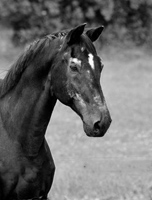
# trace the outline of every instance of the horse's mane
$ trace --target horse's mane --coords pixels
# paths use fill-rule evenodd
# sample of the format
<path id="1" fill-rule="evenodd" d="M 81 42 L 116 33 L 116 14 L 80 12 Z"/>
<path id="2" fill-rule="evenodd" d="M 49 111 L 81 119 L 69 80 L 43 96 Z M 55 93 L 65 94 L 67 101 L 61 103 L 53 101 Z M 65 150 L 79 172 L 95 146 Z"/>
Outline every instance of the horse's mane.
<path id="1" fill-rule="evenodd" d="M 40 53 L 47 47 L 45 46 L 51 45 L 51 42 L 55 39 L 59 37 L 62 37 L 66 35 L 66 32 L 64 31 L 60 32 L 57 32 L 53 34 L 48 35 L 40 39 L 38 39 L 29 45 L 17 60 L 10 68 L 5 77 L 2 81 L 0 85 L 0 98 L 1 98 L 17 84 L 20 79 L 22 74 L 29 64 L 35 57 L 40 55 Z"/>
<path id="2" fill-rule="evenodd" d="M 25 49 L 25 50 L 17 60 L 11 67 L 10 69 L 3 80 L 0 85 L 0 98 L 1 98 L 8 92 L 18 83 L 20 79 L 22 74 L 27 67 L 36 57 L 40 55 L 41 51 L 42 53 L 48 45 L 51 45 L 52 41 L 57 38 L 61 38 L 61 39 L 66 36 L 69 31 L 69 29 L 61 31 L 60 31 L 46 36 L 42 38 L 37 40 L 30 44 L 28 48 Z M 82 40 L 84 40 L 87 47 L 88 48 L 93 51 L 95 51 L 95 49 L 93 45 L 88 39 L 86 36 L 83 36 Z"/>

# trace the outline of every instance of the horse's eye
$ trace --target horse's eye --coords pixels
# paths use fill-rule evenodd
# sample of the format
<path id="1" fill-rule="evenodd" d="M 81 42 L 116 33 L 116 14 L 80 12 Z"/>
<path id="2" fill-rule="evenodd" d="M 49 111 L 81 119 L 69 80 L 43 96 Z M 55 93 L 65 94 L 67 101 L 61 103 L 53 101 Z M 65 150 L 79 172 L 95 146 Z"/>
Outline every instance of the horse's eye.
<path id="1" fill-rule="evenodd" d="M 71 70 L 74 72 L 78 72 L 79 71 L 78 68 L 77 64 L 73 62 L 71 62 L 70 65 Z"/>

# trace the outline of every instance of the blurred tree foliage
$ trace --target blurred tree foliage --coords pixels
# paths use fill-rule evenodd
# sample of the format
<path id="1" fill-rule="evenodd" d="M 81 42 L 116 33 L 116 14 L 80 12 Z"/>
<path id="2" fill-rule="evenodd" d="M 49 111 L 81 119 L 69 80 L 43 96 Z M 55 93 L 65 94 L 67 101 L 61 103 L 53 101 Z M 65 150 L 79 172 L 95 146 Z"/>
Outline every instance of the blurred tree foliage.
<path id="1" fill-rule="evenodd" d="M 66 28 L 68 28 L 79 25 L 80 23 L 87 22 L 91 26 L 97 26 L 103 24 L 106 28 L 105 30 L 104 39 L 112 39 L 110 40 L 119 39 L 120 41 L 129 40 L 134 41 L 137 45 L 141 45 L 150 42 L 152 39 L 152 0 L 86 0 L 21 0 L 0 0 L 0 15 L 1 23 L 8 25 L 12 27 L 14 31 L 13 41 L 16 43 L 24 43 L 31 40 L 49 33 Z"/>

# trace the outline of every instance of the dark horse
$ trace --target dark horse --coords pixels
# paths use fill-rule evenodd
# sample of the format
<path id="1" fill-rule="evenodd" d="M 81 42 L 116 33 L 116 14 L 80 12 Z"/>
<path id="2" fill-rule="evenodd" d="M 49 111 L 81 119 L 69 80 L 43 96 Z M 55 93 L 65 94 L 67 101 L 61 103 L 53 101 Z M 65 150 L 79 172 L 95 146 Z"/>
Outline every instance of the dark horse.
<path id="1" fill-rule="evenodd" d="M 80 116 L 83 122 L 84 130 L 88 136 L 98 137 L 104 135 L 109 127 L 111 122 L 111 118 L 104 98 L 100 84 L 100 76 L 103 66 L 101 61 L 92 42 L 94 42 L 101 34 L 103 27 L 84 31 L 85 23 L 71 30 L 50 35 L 38 40 L 31 44 L 12 66 L 5 77 L 0 84 L 0 200 L 47 199 L 48 193 L 51 187 L 54 175 L 55 167 L 51 153 L 45 138 L 45 134 L 52 112 L 57 100 L 70 107 Z"/>

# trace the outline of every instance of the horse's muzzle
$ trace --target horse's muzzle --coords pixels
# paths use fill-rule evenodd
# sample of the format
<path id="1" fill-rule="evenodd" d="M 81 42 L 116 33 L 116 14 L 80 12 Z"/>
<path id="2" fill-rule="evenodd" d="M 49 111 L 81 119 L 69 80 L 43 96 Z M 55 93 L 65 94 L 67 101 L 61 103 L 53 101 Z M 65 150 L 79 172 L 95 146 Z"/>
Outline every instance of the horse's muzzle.
<path id="1" fill-rule="evenodd" d="M 94 123 L 88 122 L 90 123 L 84 122 L 83 124 L 84 130 L 87 135 L 87 136 L 92 137 L 103 137 L 107 131 L 110 126 L 110 125 L 112 121 L 110 114 L 109 114 L 105 116 L 100 119 L 93 122 Z"/>

